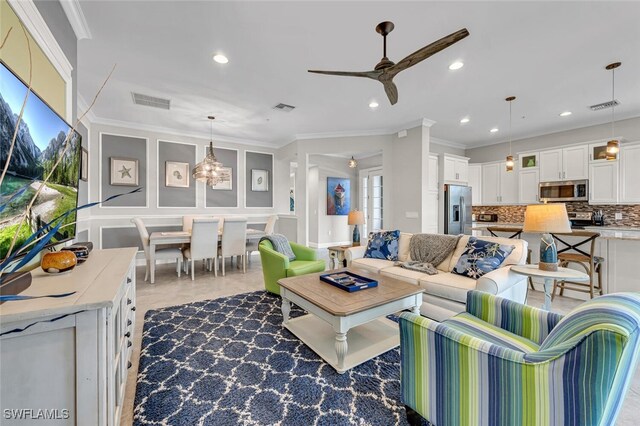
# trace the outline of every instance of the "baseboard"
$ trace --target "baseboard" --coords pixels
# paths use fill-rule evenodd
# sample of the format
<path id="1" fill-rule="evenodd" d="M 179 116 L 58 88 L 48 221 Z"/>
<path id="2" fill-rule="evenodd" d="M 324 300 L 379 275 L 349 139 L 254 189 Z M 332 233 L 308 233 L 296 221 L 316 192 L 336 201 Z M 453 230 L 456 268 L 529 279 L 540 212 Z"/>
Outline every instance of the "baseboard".
<path id="1" fill-rule="evenodd" d="M 313 242 L 309 242 L 309 247 L 319 249 L 327 248 L 332 246 L 351 245 L 353 241 L 343 241 L 339 242 L 319 243 Z"/>

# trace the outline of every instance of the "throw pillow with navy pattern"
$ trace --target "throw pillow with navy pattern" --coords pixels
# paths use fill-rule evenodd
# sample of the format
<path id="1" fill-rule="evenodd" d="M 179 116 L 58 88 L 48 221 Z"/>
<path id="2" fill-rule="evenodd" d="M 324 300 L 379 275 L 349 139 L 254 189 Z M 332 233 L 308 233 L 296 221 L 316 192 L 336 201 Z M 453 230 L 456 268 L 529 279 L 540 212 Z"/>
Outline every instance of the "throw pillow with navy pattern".
<path id="1" fill-rule="evenodd" d="M 398 261 L 399 244 L 400 230 L 395 230 L 393 231 L 382 231 L 369 234 L 369 238 L 366 251 L 364 257 L 366 258 L 381 259 L 393 261 Z"/>
<path id="2" fill-rule="evenodd" d="M 470 278 L 477 279 L 487 273 L 497 269 L 515 248 L 515 246 L 501 244 L 484 240 L 477 239 L 476 237 L 470 237 L 465 250 L 458 261 L 452 272 L 459 275 L 466 276 Z"/>

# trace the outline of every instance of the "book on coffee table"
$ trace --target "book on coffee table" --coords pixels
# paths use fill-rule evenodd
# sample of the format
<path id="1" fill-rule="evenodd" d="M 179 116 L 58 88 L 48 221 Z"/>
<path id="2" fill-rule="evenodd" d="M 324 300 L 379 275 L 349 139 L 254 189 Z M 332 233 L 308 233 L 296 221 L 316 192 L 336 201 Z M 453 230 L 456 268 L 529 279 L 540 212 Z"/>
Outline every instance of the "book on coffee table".
<path id="1" fill-rule="evenodd" d="M 334 273 L 321 275 L 320 276 L 320 280 L 339 288 L 345 291 L 352 292 L 358 291 L 378 286 L 378 282 L 369 278 L 358 275 L 348 271 Z"/>

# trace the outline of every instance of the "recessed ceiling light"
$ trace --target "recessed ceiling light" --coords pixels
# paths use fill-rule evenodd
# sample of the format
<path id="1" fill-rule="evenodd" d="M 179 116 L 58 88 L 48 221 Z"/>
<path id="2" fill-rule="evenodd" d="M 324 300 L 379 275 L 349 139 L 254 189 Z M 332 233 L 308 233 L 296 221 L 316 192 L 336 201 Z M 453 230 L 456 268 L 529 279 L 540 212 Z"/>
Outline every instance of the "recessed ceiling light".
<path id="1" fill-rule="evenodd" d="M 570 111 L 565 111 L 559 114 L 562 117 L 568 116 L 572 114 L 572 112 Z"/>
<path id="2" fill-rule="evenodd" d="M 379 105 L 376 101 L 372 101 L 371 103 L 370 101 L 369 107 L 372 109 L 374 109 L 378 107 Z"/>
<path id="3" fill-rule="evenodd" d="M 499 131 L 499 129 L 497 128 L 493 128 L 489 131 L 492 133 L 495 133 Z"/>
<path id="4" fill-rule="evenodd" d="M 228 63 L 228 58 L 225 56 L 221 54 L 216 54 L 213 58 L 214 61 L 221 64 L 225 64 Z"/>
<path id="5" fill-rule="evenodd" d="M 453 62 L 449 67 L 450 70 L 457 70 L 463 67 L 464 65 L 464 63 L 459 61 L 455 61 L 457 62 Z"/>
<path id="6" fill-rule="evenodd" d="M 460 121 L 461 124 L 465 124 L 469 122 L 471 120 L 467 117 L 463 118 Z"/>

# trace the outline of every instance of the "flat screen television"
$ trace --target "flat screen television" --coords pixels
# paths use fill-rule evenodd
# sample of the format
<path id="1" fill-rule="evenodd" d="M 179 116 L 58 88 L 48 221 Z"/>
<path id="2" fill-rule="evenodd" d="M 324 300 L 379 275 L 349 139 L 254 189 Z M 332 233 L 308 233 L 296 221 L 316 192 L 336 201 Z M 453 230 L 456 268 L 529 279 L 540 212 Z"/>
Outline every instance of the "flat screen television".
<path id="1" fill-rule="evenodd" d="M 19 128 L 18 134 L 5 178 L 0 186 L 0 205 L 9 203 L 0 213 L 0 262 L 7 256 L 14 234 L 19 230 L 19 237 L 14 247 L 14 251 L 23 244 L 27 238 L 44 224 L 61 215 L 66 211 L 77 207 L 78 195 L 78 185 L 81 151 L 81 137 L 75 130 L 69 139 L 69 148 L 64 152 L 66 137 L 73 128 L 33 91 L 29 95 Z M 6 163 L 18 116 L 29 86 L 0 61 L 0 174 Z M 75 213 L 68 216 L 48 246 L 58 244 L 76 237 Z M 63 155 L 60 163 L 30 209 L 27 207 L 41 183 L 56 162 Z M 26 218 L 20 226 L 22 214 L 26 212 Z M 18 197 L 13 196 L 25 188 L 24 192 Z"/>

